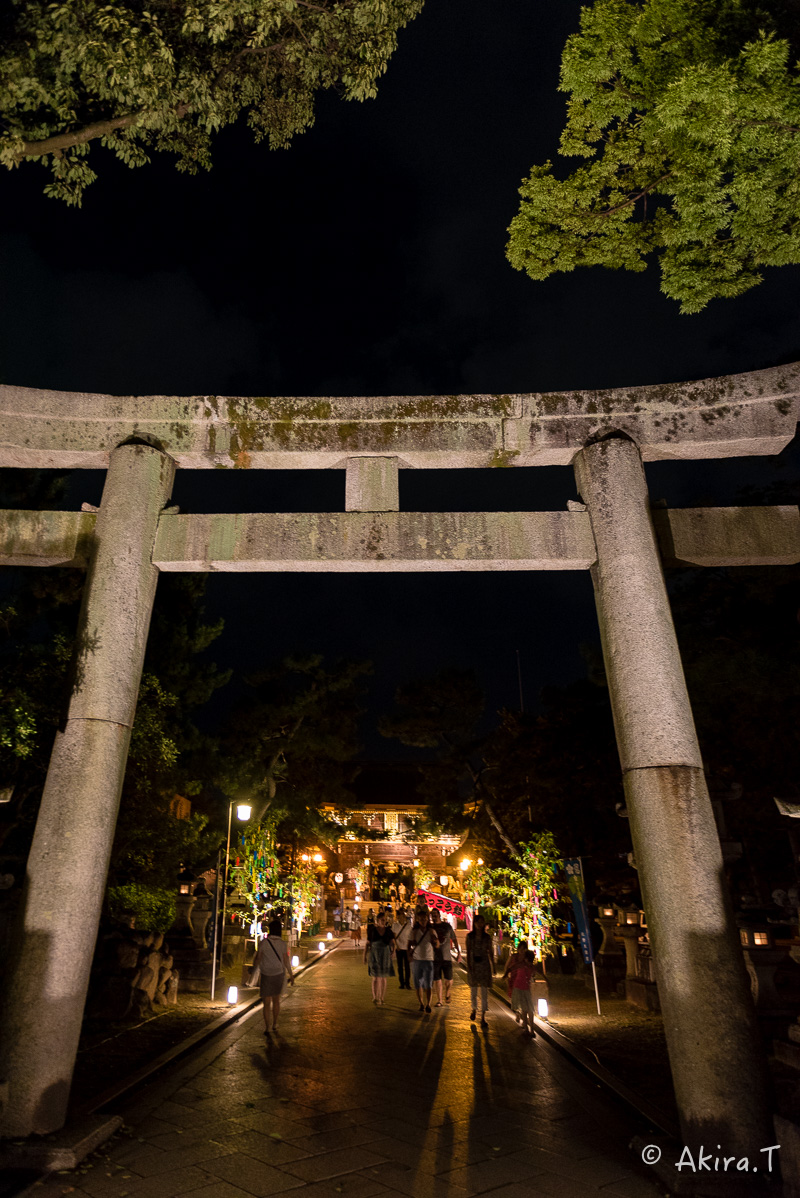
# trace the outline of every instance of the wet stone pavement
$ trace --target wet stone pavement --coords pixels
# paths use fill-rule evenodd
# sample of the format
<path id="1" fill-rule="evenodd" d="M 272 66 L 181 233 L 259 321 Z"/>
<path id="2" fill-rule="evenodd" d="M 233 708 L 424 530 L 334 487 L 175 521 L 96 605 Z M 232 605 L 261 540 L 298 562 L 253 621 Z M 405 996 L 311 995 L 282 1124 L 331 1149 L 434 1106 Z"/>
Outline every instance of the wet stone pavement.
<path id="1" fill-rule="evenodd" d="M 120 1112 L 129 1131 L 105 1147 L 83 1171 L 55 1175 L 31 1192 L 35 1195 L 88 1195 L 92 1198 L 258 1198 L 291 1192 L 301 1198 L 398 1198 L 462 1198 L 490 1192 L 494 1198 L 585 1198 L 655 1198 L 661 1193 L 625 1148 L 632 1129 L 590 1083 L 577 1076 L 546 1044 L 524 1039 L 504 1006 L 492 1002 L 487 1031 L 469 1022 L 469 991 L 461 975 L 454 984 L 451 1005 L 420 1016 L 415 995 L 389 980 L 385 1007 L 373 1007 L 362 954 L 344 945 L 300 979 L 282 1010 L 279 1038 L 265 1041 L 261 1010 L 137 1093 Z"/>

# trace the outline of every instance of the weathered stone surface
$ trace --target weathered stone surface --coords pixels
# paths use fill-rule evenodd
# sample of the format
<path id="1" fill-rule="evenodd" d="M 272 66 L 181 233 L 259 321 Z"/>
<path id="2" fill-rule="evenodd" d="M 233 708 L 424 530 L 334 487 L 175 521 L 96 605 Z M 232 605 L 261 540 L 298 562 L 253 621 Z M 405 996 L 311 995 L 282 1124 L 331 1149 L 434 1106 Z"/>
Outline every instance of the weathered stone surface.
<path id="1" fill-rule="evenodd" d="M 163 571 L 391 571 L 588 569 L 595 557 L 588 517 L 583 513 L 351 513 L 168 515 L 161 517 L 153 561 Z"/>
<path id="2" fill-rule="evenodd" d="M 64 566 L 85 568 L 88 564 L 96 518 L 93 513 L 80 513 L 47 511 L 37 512 L 3 510 L 0 514 L 0 563 L 11 566 Z"/>
<path id="3" fill-rule="evenodd" d="M 150 562 L 159 514 L 168 499 L 175 465 L 156 449 L 138 445 L 119 448 L 112 456 L 95 531 L 92 554 L 81 609 L 73 691 L 64 728 L 57 734 L 27 865 L 27 878 L 9 967 L 4 978 L 0 1078 L 7 1082 L 8 1101 L 0 1116 L 0 1133 L 12 1136 L 49 1133 L 63 1124 L 87 991 L 158 572 Z"/>
<path id="4" fill-rule="evenodd" d="M 104 467 L 113 448 L 133 435 L 163 449 L 183 468 L 343 468 L 351 455 L 398 455 L 402 466 L 441 468 L 567 464 L 585 444 L 611 431 L 621 430 L 637 441 L 645 459 L 694 458 L 776 453 L 792 439 L 800 414 L 800 364 L 794 364 L 741 375 L 655 386 L 546 394 L 391 397 L 127 397 L 48 391 L 10 386 L 0 387 L 0 466 Z"/>
<path id="5" fill-rule="evenodd" d="M 678 565 L 719 567 L 785 565 L 800 563 L 800 511 L 797 506 L 677 509 L 653 509 L 652 516 L 660 551 L 665 565 Z"/>
<path id="6" fill-rule="evenodd" d="M 390 512 L 399 510 L 398 461 L 397 457 L 383 457 L 364 456 L 348 458 L 346 468 L 346 490 L 345 507 L 347 512 Z"/>
<path id="7" fill-rule="evenodd" d="M 593 573 L 606 668 L 622 770 L 681 764 L 701 768 L 702 763 L 654 534 L 644 475 L 636 446 L 624 439 L 612 439 L 590 447 L 576 459 L 576 479 L 582 499 L 587 505 L 598 555 Z"/>
<path id="8" fill-rule="evenodd" d="M 161 515 L 154 561 L 160 571 L 363 571 L 588 569 L 595 559 L 588 515 L 576 503 L 568 513 L 400 513 L 375 519 L 359 514 Z M 664 565 L 711 566 L 784 565 L 800 562 L 800 512 L 796 506 L 737 508 L 655 509 L 651 513 Z M 70 546 L 90 539 L 96 516 L 84 513 L 0 511 L 0 565 L 85 565 L 88 549 L 71 550 Z"/>
<path id="9" fill-rule="evenodd" d="M 576 480 L 591 520 L 598 556 L 592 574 L 632 837 L 654 955 L 659 965 L 659 994 L 684 1142 L 695 1154 L 700 1143 L 725 1143 L 731 1153 L 755 1157 L 771 1135 L 765 1064 L 739 943 L 724 883 L 722 854 L 703 770 L 651 519 L 644 473 L 637 447 L 629 439 L 613 438 L 586 448 L 576 460 Z"/>

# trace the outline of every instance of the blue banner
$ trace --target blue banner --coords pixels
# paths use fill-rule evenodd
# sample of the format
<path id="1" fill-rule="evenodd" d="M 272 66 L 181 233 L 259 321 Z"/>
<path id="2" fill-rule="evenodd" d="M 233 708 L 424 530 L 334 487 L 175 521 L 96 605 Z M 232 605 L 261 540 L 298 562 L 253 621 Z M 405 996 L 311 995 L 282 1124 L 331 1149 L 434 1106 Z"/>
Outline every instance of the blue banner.
<path id="1" fill-rule="evenodd" d="M 576 920 L 582 953 L 586 964 L 593 964 L 594 954 L 590 931 L 590 923 L 581 862 L 580 858 L 565 859 L 564 865 Z"/>

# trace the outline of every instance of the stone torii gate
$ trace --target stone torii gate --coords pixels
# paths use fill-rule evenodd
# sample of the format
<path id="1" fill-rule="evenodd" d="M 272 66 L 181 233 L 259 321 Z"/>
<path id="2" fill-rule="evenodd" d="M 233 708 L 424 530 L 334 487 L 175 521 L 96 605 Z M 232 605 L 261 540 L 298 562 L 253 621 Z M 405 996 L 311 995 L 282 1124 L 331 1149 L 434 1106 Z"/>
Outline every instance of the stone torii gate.
<path id="1" fill-rule="evenodd" d="M 754 1158 L 772 1139 L 764 1063 L 740 947 L 724 887 L 722 858 L 664 583 L 662 565 L 768 565 L 800 562 L 800 515 L 795 507 L 650 511 L 642 461 L 778 453 L 792 439 L 800 416 L 800 365 L 681 385 L 543 395 L 309 399 L 129 398 L 0 387 L 0 466 L 108 469 L 98 513 L 0 512 L 0 564 L 86 566 L 72 691 L 66 716 L 56 736 L 30 856 L 11 965 L 7 972 L 0 1074 L 0 1134 L 15 1136 L 53 1132 L 65 1117 L 156 584 L 160 571 L 391 571 L 589 569 L 592 575 L 632 835 L 659 973 L 659 990 L 685 1144 L 721 1144 L 727 1152 Z M 530 467 L 573 464 L 581 499 L 564 512 L 406 514 L 399 509 L 398 468 Z M 345 469 L 345 513 L 190 515 L 167 507 L 176 469 L 176 468 Z"/>

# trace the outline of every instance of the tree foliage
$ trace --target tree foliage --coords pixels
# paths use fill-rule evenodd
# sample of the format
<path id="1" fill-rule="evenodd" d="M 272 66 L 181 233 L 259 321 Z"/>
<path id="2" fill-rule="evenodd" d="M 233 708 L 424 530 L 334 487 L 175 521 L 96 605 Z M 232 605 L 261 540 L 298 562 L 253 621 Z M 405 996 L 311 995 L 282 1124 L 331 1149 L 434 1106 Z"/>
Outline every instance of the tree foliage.
<path id="1" fill-rule="evenodd" d="M 141 883 L 129 883 L 124 885 L 110 887 L 108 893 L 108 904 L 111 917 L 124 923 L 132 915 L 136 929 L 163 933 L 167 932 L 174 922 L 176 914 L 176 892 L 174 886 L 168 889 L 155 887 Z"/>
<path id="2" fill-rule="evenodd" d="M 761 281 L 764 267 L 800 263 L 800 75 L 796 58 L 796 19 L 787 0 L 761 5 L 750 0 L 599 0 L 582 11 L 580 32 L 568 39 L 561 63 L 561 90 L 569 94 L 566 125 L 560 141 L 560 154 L 587 160 L 564 179 L 557 178 L 550 162 L 535 167 L 520 189 L 522 204 L 510 227 L 507 255 L 513 266 L 535 279 L 593 264 L 642 272 L 653 252 L 659 258 L 662 290 L 688 313 L 700 311 L 712 298 L 738 296 Z"/>
<path id="3" fill-rule="evenodd" d="M 313 123 L 316 93 L 332 88 L 348 99 L 364 100 L 376 95 L 376 84 L 396 46 L 398 31 L 421 11 L 423 0 L 200 0 L 55 0 L 14 0 L 0 27 L 0 113 L 3 121 L 0 160 L 9 168 L 26 159 L 44 159 L 53 173 L 45 194 L 79 205 L 85 188 L 97 177 L 88 160 L 90 142 L 98 141 L 129 167 L 144 165 L 153 151 L 173 153 L 179 170 L 193 172 L 210 165 L 212 135 L 244 114 L 257 142 L 266 139 L 272 148 L 282 148 Z"/>
<path id="4" fill-rule="evenodd" d="M 557 875 L 564 865 L 551 831 L 541 831 L 517 846 L 517 854 L 512 864 L 488 871 L 488 890 L 483 901 L 491 906 L 493 915 L 500 916 L 517 938 L 532 941 L 536 959 L 540 960 L 552 952 L 557 943 L 556 934 L 559 922 L 555 911 L 559 900 L 556 884 Z"/>

